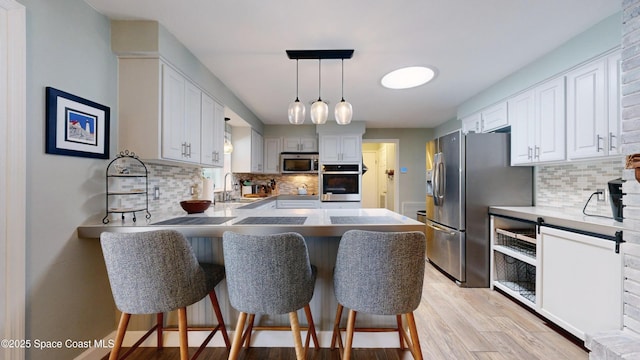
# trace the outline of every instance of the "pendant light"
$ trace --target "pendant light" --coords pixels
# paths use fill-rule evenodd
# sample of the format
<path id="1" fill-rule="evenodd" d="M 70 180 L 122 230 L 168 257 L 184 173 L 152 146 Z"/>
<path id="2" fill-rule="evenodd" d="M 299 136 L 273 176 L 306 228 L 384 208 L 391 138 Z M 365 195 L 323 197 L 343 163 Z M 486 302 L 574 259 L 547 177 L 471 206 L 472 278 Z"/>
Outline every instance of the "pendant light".
<path id="1" fill-rule="evenodd" d="M 298 77 L 298 59 L 296 59 L 296 98 L 294 102 L 289 105 L 288 112 L 288 118 L 290 123 L 298 125 L 304 123 L 306 110 L 304 104 L 299 101 L 298 94 L 298 82 L 299 84 Z"/>
<path id="2" fill-rule="evenodd" d="M 344 96 L 344 59 L 342 59 L 342 97 L 340 103 L 336 104 L 334 113 L 337 124 L 342 125 L 346 125 L 350 123 L 352 118 L 353 112 L 351 103 L 345 101 Z"/>
<path id="3" fill-rule="evenodd" d="M 326 102 L 322 101 L 321 96 L 321 59 L 319 59 L 319 96 L 318 100 L 313 103 L 311 107 L 310 112 L 311 119 L 314 124 L 325 124 L 328 117 L 328 106 Z"/>

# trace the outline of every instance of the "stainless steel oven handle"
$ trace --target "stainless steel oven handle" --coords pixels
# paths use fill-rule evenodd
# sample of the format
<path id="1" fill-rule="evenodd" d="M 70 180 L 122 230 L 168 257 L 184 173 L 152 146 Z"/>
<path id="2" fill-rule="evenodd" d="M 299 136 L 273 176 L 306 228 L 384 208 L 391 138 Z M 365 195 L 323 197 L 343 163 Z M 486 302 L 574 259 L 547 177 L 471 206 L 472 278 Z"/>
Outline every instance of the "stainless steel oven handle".
<path id="1" fill-rule="evenodd" d="M 361 173 L 357 171 L 356 171 L 322 171 L 321 174 L 334 175 L 357 175 Z"/>
<path id="2" fill-rule="evenodd" d="M 428 222 L 427 221 L 427 226 L 437 231 L 444 232 L 448 234 L 450 236 L 454 236 L 455 234 L 455 232 L 436 225 L 432 223 Z"/>

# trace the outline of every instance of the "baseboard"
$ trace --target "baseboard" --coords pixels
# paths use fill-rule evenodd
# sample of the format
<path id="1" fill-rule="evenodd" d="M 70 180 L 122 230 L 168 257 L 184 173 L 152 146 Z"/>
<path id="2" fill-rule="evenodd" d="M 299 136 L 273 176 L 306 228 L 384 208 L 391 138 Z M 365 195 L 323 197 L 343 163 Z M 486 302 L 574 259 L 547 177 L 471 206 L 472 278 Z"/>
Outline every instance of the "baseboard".
<path id="1" fill-rule="evenodd" d="M 367 333 L 355 333 L 353 341 L 353 348 L 392 348 L 399 347 L 399 340 L 397 332 L 369 332 Z M 290 331 L 280 331 L 265 330 L 253 332 L 252 337 L 251 346 L 256 347 L 293 347 L 293 340 Z M 73 360 L 100 360 L 111 350 L 108 348 L 91 348 L 84 352 Z M 191 347 L 196 347 L 203 342 L 208 334 L 206 331 L 190 331 L 188 335 L 188 340 Z M 164 334 L 164 347 L 179 347 L 179 334 L 175 331 L 166 331 Z M 145 331 L 128 331 L 123 342 L 123 346 L 126 347 L 133 345 L 137 340 L 145 334 Z M 317 332 L 319 344 L 321 348 L 329 348 L 332 336 L 332 331 L 321 331 Z M 225 345 L 222 337 L 218 332 L 206 347 L 224 347 Z M 154 333 L 139 346 L 146 347 L 155 347 L 157 343 Z M 115 338 L 115 331 L 104 339 L 105 343 Z M 302 332 L 303 342 L 306 336 L 306 331 Z M 232 330 L 229 334 L 229 339 L 233 338 Z"/>

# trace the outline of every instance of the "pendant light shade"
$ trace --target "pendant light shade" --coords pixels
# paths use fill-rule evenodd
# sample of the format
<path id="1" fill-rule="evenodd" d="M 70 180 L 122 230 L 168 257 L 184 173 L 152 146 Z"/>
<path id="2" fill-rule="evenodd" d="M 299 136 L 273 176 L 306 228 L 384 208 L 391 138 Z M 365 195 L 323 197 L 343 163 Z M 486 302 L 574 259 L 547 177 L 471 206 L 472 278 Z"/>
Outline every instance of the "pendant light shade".
<path id="1" fill-rule="evenodd" d="M 290 123 L 298 125 L 304 123 L 305 117 L 306 109 L 303 103 L 299 101 L 298 96 L 298 60 L 296 60 L 296 98 L 294 102 L 289 105 L 288 112 L 288 118 Z"/>
<path id="2" fill-rule="evenodd" d="M 342 59 L 342 97 L 340 102 L 336 105 L 334 113 L 336 121 L 339 125 L 346 125 L 350 123 L 352 118 L 353 112 L 351 103 L 345 101 L 344 96 L 344 59 Z"/>
<path id="3" fill-rule="evenodd" d="M 311 106 L 310 114 L 313 124 L 322 124 L 326 123 L 328 116 L 328 106 L 326 102 L 322 101 L 321 96 L 321 61 L 319 58 L 319 96 L 318 100 L 314 102 Z"/>
<path id="4" fill-rule="evenodd" d="M 325 124 L 328 117 L 328 104 L 323 101 L 319 98 L 318 100 L 314 102 L 311 106 L 310 114 L 313 124 Z"/>
<path id="5" fill-rule="evenodd" d="M 304 104 L 300 102 L 298 98 L 294 102 L 289 105 L 288 114 L 289 123 L 298 125 L 304 123 L 306 110 Z"/>
<path id="6" fill-rule="evenodd" d="M 352 105 L 348 102 L 343 99 L 335 106 L 335 114 L 336 122 L 340 125 L 345 125 L 350 123 L 352 118 Z"/>

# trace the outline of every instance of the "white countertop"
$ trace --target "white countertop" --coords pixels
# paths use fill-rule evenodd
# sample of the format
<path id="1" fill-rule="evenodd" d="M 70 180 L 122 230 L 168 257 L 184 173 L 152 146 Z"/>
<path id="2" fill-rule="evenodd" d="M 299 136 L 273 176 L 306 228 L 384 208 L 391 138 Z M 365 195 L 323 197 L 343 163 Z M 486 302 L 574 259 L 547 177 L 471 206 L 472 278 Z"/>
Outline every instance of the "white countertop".
<path id="1" fill-rule="evenodd" d="M 540 217 L 548 224 L 565 227 L 578 230 L 613 236 L 617 231 L 630 232 L 638 232 L 638 229 L 630 222 L 620 222 L 607 218 L 584 215 L 581 210 L 573 209 L 560 209 L 556 208 L 535 206 L 523 207 L 491 206 L 489 209 L 490 214 L 503 215 L 535 222 Z"/>
<path id="2" fill-rule="evenodd" d="M 184 211 L 175 213 L 159 214 L 153 214 L 151 219 L 147 220 L 142 212 L 137 213 L 137 222 L 132 222 L 130 214 L 125 214 L 125 221 L 115 220 L 105 225 L 99 220 L 78 226 L 78 236 L 82 238 L 98 238 L 103 231 L 116 232 L 128 232 L 147 231 L 161 229 L 177 229 L 187 236 L 198 237 L 221 237 L 224 231 L 233 231 L 254 234 L 262 234 L 292 231 L 298 232 L 305 236 L 341 236 L 346 230 L 357 229 L 376 231 L 424 231 L 426 225 L 413 219 L 386 209 L 253 209 L 241 208 L 247 203 L 218 203 L 203 213 L 187 215 Z M 159 222 L 177 217 L 232 217 L 234 218 L 217 225 L 154 225 Z M 250 224 L 234 225 L 248 217 L 307 217 L 302 225 L 287 224 L 259 225 Z M 335 216 L 348 216 L 361 218 L 362 222 L 346 224 L 332 224 L 331 219 Z M 376 222 L 372 224 L 369 217 L 375 217 Z"/>

